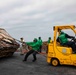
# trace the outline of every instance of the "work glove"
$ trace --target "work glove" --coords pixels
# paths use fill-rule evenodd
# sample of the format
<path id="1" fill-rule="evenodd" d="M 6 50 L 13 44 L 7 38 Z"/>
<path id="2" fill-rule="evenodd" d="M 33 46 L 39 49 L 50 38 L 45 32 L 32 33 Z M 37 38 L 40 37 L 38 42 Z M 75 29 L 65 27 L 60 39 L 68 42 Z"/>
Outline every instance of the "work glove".
<path id="1" fill-rule="evenodd" d="M 32 47 L 30 46 L 27 47 L 29 48 L 27 49 L 32 50 Z"/>

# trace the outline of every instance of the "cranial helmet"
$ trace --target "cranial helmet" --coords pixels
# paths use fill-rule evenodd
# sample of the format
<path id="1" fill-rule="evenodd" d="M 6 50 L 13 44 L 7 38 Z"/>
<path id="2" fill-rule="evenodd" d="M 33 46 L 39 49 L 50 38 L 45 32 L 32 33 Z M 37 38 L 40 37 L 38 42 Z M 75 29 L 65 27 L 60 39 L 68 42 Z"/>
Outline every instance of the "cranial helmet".
<path id="1" fill-rule="evenodd" d="M 37 41 L 37 38 L 34 38 L 34 41 Z"/>

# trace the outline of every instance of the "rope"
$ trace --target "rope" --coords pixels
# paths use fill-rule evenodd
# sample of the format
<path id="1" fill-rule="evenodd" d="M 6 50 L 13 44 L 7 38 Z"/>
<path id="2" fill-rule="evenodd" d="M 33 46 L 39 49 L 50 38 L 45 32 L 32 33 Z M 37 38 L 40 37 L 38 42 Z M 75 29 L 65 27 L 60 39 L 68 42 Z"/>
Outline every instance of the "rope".
<path id="1" fill-rule="evenodd" d="M 45 55 L 44 55 L 41 53 L 37 51 L 36 52 L 45 57 L 47 56 Z"/>
<path id="2" fill-rule="evenodd" d="M 36 50 L 37 53 L 45 57 L 47 56 L 43 54 L 37 51 Z M 20 42 L 21 43 L 25 43 L 27 47 L 28 45 L 24 42 L 19 41 L 21 40 L 14 39 Z M 27 49 L 27 48 L 26 47 L 26 49 Z"/>

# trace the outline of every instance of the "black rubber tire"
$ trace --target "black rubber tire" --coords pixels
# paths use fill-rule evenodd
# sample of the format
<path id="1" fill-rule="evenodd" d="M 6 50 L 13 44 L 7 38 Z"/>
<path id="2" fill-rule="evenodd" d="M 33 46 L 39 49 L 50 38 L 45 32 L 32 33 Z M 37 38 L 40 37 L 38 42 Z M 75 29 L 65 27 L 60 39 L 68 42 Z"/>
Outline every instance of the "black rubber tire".
<path id="1" fill-rule="evenodd" d="M 51 59 L 51 65 L 56 67 L 57 66 L 59 65 L 59 60 L 55 58 Z"/>

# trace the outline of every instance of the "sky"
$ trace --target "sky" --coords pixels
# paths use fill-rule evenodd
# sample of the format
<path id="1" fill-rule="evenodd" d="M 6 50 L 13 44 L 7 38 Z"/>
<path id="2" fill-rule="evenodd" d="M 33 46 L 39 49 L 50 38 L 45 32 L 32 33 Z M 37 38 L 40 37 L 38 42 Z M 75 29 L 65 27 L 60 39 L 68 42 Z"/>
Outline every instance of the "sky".
<path id="1" fill-rule="evenodd" d="M 17 39 L 21 39 L 19 38 L 23 37 L 25 41 L 31 41 L 35 38 L 38 38 L 40 36 L 44 41 L 48 40 L 48 37 L 53 37 L 53 26 L 60 25 L 70 25 L 68 24 L 72 25 L 70 24 L 75 25 L 76 23 L 76 0 L 0 0 L 0 28 L 4 28 L 11 36 Z"/>

